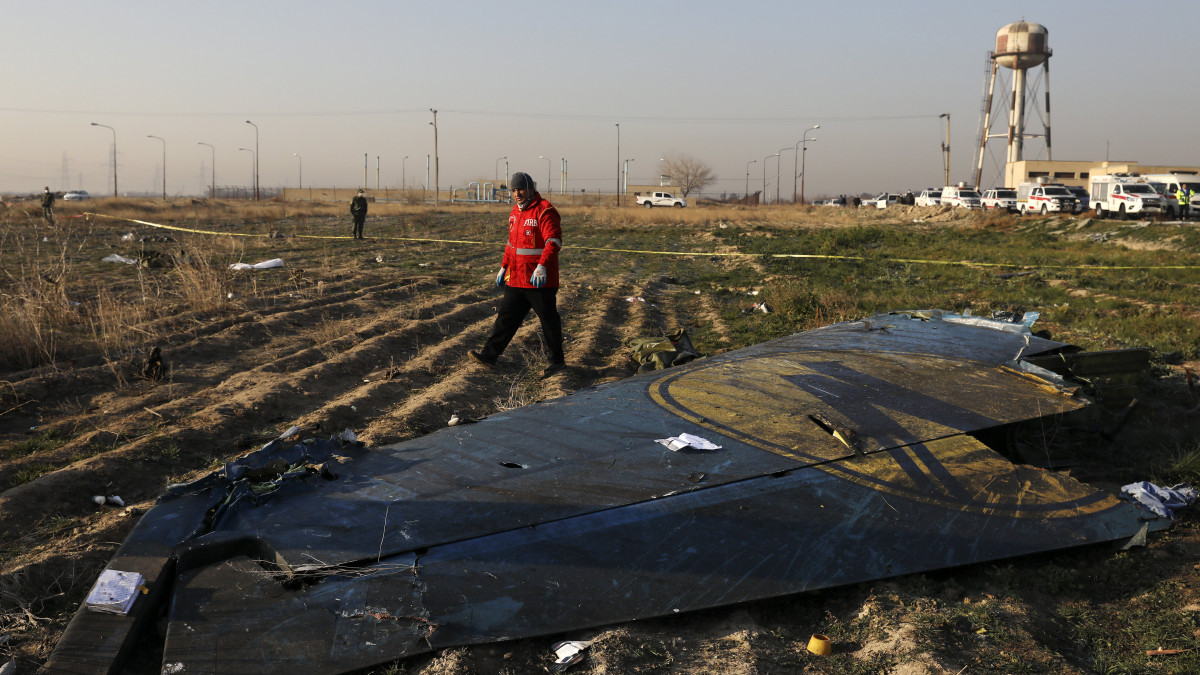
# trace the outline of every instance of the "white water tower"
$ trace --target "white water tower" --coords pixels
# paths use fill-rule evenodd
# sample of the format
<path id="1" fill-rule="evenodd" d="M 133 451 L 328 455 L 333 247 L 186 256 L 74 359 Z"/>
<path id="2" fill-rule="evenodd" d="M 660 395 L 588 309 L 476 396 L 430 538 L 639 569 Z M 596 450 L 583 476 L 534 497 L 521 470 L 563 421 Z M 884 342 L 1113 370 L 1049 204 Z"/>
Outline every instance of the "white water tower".
<path id="1" fill-rule="evenodd" d="M 995 51 L 990 54 L 992 65 L 986 96 L 976 176 L 976 186 L 980 182 L 988 139 L 1007 138 L 1006 163 L 1023 161 L 1024 141 L 1031 138 L 1045 138 L 1046 160 L 1051 160 L 1049 73 L 1049 61 L 1052 51 L 1048 45 L 1048 30 L 1040 24 L 1022 21 L 1006 25 L 997 32 Z M 993 105 L 997 73 L 1001 67 L 1012 70 L 1011 95 L 1008 108 L 1008 127 L 1003 133 L 993 133 Z M 1026 113 L 1029 106 L 1038 112 L 1043 124 L 1043 133 L 1030 133 L 1026 128 Z M 1040 88 L 1036 76 L 1031 83 L 1028 73 L 1039 66 L 1043 68 Z M 1044 94 L 1044 111 L 1037 108 L 1038 93 Z"/>

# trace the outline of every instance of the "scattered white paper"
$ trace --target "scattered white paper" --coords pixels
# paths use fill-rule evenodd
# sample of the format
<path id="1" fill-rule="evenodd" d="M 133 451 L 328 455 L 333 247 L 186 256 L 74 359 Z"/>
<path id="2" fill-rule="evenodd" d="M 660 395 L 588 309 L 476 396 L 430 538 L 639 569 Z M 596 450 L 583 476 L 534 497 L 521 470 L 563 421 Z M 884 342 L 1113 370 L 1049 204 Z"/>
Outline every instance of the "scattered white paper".
<path id="1" fill-rule="evenodd" d="M 247 263 L 234 263 L 230 265 L 230 269 L 237 270 L 258 270 L 283 267 L 284 263 L 282 259 L 276 258 L 251 265 Z"/>
<path id="2" fill-rule="evenodd" d="M 102 259 L 102 261 L 107 262 L 130 264 L 136 264 L 138 260 L 117 254 L 112 254 Z"/>
<path id="3" fill-rule="evenodd" d="M 143 576 L 138 573 L 106 569 L 101 574 L 86 599 L 85 604 L 92 611 L 126 615 L 136 598 L 143 581 Z"/>
<path id="4" fill-rule="evenodd" d="M 686 448 L 701 450 L 710 450 L 721 449 L 722 446 L 717 445 L 706 439 L 701 437 L 686 433 L 679 434 L 679 435 L 664 439 L 655 440 L 673 451 L 677 451 Z"/>
<path id="5" fill-rule="evenodd" d="M 645 302 L 644 298 L 637 296 L 631 296 L 624 299 L 628 302 Z"/>

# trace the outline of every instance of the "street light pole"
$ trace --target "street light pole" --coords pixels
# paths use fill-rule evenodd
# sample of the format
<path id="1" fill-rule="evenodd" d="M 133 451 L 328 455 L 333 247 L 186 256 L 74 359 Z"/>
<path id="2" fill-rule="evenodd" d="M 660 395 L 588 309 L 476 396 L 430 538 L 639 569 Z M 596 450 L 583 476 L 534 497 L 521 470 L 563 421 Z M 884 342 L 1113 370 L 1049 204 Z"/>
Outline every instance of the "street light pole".
<path id="1" fill-rule="evenodd" d="M 620 191 L 621 173 L 620 140 L 620 124 L 615 122 L 617 139 L 616 146 L 617 144 L 617 169 L 618 173 L 617 178 L 617 196 L 616 203 L 619 208 L 621 204 L 621 189 Z"/>
<path id="2" fill-rule="evenodd" d="M 113 175 L 113 196 L 118 197 L 117 168 L 117 159 L 116 136 L 115 129 L 110 126 L 92 122 L 91 125 L 107 128 L 111 131 L 113 136 L 112 151 Z"/>
<path id="3" fill-rule="evenodd" d="M 298 159 L 298 189 L 302 189 L 302 157 L 297 153 L 293 153 Z"/>
<path id="4" fill-rule="evenodd" d="M 806 142 L 810 140 L 815 142 L 818 139 L 810 139 L 805 136 L 803 140 L 804 144 L 802 146 L 801 175 L 801 180 L 800 201 L 802 205 L 806 203 L 805 199 L 804 184 L 806 176 L 805 159 L 806 161 Z"/>
<path id="5" fill-rule="evenodd" d="M 367 184 L 368 160 L 368 153 L 364 153 L 364 179 L 362 185 L 362 189 L 366 190 Z"/>
<path id="6" fill-rule="evenodd" d="M 165 202 L 167 198 L 166 191 L 166 145 L 165 141 L 162 137 L 151 135 L 147 135 L 148 138 L 154 138 L 160 140 L 162 143 L 162 170 L 163 174 L 162 181 L 162 197 Z"/>
<path id="7" fill-rule="evenodd" d="M 544 156 L 539 156 L 539 159 L 544 159 L 547 163 L 547 182 L 545 187 L 549 192 L 547 193 L 552 195 L 552 190 L 550 190 L 550 182 L 551 160 Z"/>
<path id="8" fill-rule="evenodd" d="M 945 180 L 944 185 L 950 185 L 950 113 L 945 113 L 938 116 L 946 118 L 946 141 L 943 145 Z M 979 165 L 982 166 L 982 160 Z"/>
<path id="9" fill-rule="evenodd" d="M 259 187 L 259 165 L 258 161 L 259 149 L 259 129 L 256 124 L 247 119 L 245 123 L 249 124 L 255 128 L 255 135 L 256 141 L 253 153 L 254 169 L 254 185 L 255 201 L 260 200 Z"/>
<path id="10" fill-rule="evenodd" d="M 402 159 L 402 189 L 407 190 L 406 177 L 406 161 L 409 156 L 404 156 Z"/>
<path id="11" fill-rule="evenodd" d="M 256 181 L 257 163 L 257 152 L 251 149 L 247 148 L 238 148 L 242 151 L 247 151 L 252 153 L 252 183 Z"/>
<path id="12" fill-rule="evenodd" d="M 749 168 L 750 164 L 757 163 L 757 160 L 751 160 L 747 162 L 746 169 L 746 180 L 744 198 L 748 198 L 749 172 Z"/>
<path id="13" fill-rule="evenodd" d="M 765 200 L 767 195 L 766 190 L 767 185 L 766 182 L 766 163 L 771 156 L 778 157 L 780 153 L 776 153 L 773 155 L 768 155 L 764 157 L 762 171 L 763 169 L 763 188 L 762 192 L 765 203 Z"/>
<path id="14" fill-rule="evenodd" d="M 624 167 L 623 186 L 621 191 L 626 194 L 628 190 L 628 182 L 629 162 L 635 161 L 635 158 L 626 158 L 624 161 Z"/>
<path id="15" fill-rule="evenodd" d="M 376 189 L 378 193 L 380 186 L 380 157 L 381 156 L 377 155 L 377 184 Z"/>
<path id="16" fill-rule="evenodd" d="M 498 165 L 499 161 L 503 160 L 507 160 L 507 155 L 496 159 L 494 163 L 494 169 L 495 173 L 494 176 L 494 180 L 498 181 Z"/>
<path id="17" fill-rule="evenodd" d="M 797 147 L 802 146 L 804 141 L 811 140 L 817 140 L 815 139 L 807 139 L 807 131 L 810 130 L 819 129 L 820 125 L 818 124 L 805 130 L 805 131 L 802 135 L 802 141 L 796 143 Z M 801 162 L 801 170 L 796 174 L 794 166 L 794 185 L 793 204 L 796 204 L 796 175 L 803 175 L 803 162 Z M 803 205 L 804 201 L 802 195 L 799 203 Z M 798 155 L 804 153 L 798 153 L 797 159 L 801 159 Z"/>
<path id="18" fill-rule="evenodd" d="M 216 199 L 215 186 L 215 148 L 213 145 L 203 142 L 198 142 L 198 144 L 208 146 L 212 154 L 211 181 L 210 194 L 210 198 Z"/>
<path id="19" fill-rule="evenodd" d="M 433 126 L 434 134 L 434 154 L 433 159 L 434 179 L 435 207 L 439 202 L 440 180 L 439 174 L 437 120 L 437 111 L 431 108 L 430 110 L 433 115 L 433 120 L 430 124 Z"/>
<path id="20" fill-rule="evenodd" d="M 781 159 L 777 159 L 777 184 L 776 205 L 780 204 L 780 191 L 781 177 L 780 179 L 781 171 Z M 790 148 L 780 148 L 775 157 L 779 158 L 782 152 Z"/>

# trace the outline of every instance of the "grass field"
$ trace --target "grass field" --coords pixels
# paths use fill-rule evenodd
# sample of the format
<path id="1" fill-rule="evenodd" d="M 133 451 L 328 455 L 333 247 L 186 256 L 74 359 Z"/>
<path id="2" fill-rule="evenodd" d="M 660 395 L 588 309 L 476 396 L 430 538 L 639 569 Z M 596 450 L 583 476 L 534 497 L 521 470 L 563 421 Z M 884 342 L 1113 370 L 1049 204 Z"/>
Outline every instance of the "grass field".
<path id="1" fill-rule="evenodd" d="M 505 241 L 507 207 L 373 205 L 363 241 L 353 241 L 346 205 L 226 204 L 103 199 L 63 205 L 57 225 L 47 227 L 31 204 L 0 210 L 0 657 L 31 673 L 47 656 L 96 576 L 143 512 L 169 483 L 196 478 L 296 424 L 313 435 L 349 428 L 370 445 L 390 444 L 439 429 L 452 414 L 477 417 L 626 377 L 636 371 L 623 342 L 686 327 L 699 351 L 709 355 L 828 324 L 892 310 L 937 308 L 986 316 L 998 311 L 1039 311 L 1038 331 L 1088 350 L 1146 348 L 1152 359 L 1129 417 L 1114 435 L 1076 429 L 1045 441 L 1073 454 L 1072 476 L 1111 490 L 1133 480 L 1200 482 L 1200 399 L 1190 374 L 1200 370 L 1200 225 L 1030 217 L 900 207 L 880 211 L 822 207 L 645 209 L 565 206 L 561 296 L 570 370 L 544 381 L 536 377 L 546 362 L 532 321 L 518 334 L 497 375 L 465 367 L 465 351 L 478 346 L 491 327 L 497 296 L 491 285 Z M 572 639 L 596 639 L 577 673 L 893 673 L 1200 673 L 1200 517 L 1185 511 L 1172 528 L 1129 552 L 1103 545 L 605 628 Z M 544 672 L 552 639 L 449 650 L 379 668 L 380 672 L 441 674 Z M 803 650 L 812 632 L 833 637 L 834 655 L 820 659 Z M 142 646 L 131 672 L 157 672 L 156 644 Z M 278 259 L 282 268 L 235 272 L 229 265 Z M 96 506 L 97 494 L 120 495 L 129 509 Z M 162 353 L 163 370 L 146 370 L 153 348 Z M 1156 648 L 1198 651 L 1148 656 Z M 114 253 L 135 263 L 105 262 Z"/>

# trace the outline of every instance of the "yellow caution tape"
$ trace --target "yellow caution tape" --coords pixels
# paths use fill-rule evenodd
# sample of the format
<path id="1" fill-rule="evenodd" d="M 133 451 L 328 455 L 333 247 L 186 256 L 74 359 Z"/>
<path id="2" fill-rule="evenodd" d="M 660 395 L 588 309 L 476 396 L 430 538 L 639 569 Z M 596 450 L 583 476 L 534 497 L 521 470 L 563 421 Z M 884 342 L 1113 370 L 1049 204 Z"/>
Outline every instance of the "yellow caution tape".
<path id="1" fill-rule="evenodd" d="M 1108 265 L 1060 265 L 999 262 L 955 261 L 818 254 L 785 253 L 769 254 L 738 252 L 683 252 L 576 246 L 571 246 L 576 250 L 644 255 L 727 257 L 756 257 L 837 260 L 976 267 L 1009 267 L 1018 268 L 1031 267 L 1066 270 L 1181 270 L 1200 269 L 1200 265 L 1163 265 L 1159 266 L 1137 265 L 1124 266 Z M 219 236 L 271 237 L 267 234 L 221 232 L 174 226 L 83 211 L 83 215 L 135 223 L 151 227 L 176 231 Z M 494 242 L 382 236 L 375 239 L 395 241 L 476 245 L 499 245 Z M 340 240 L 354 238 L 349 235 L 314 235 L 296 234 L 291 236 L 299 238 Z"/>

